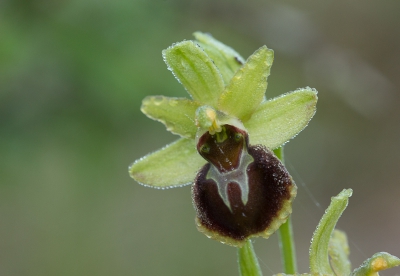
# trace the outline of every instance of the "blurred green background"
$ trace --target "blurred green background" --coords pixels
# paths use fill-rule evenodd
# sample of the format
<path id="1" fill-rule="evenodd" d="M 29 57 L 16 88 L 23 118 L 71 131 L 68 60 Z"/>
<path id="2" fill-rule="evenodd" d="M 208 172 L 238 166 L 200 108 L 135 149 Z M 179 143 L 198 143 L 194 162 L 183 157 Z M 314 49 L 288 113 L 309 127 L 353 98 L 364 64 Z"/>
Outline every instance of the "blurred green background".
<path id="1" fill-rule="evenodd" d="M 85 0 L 53 1 L 3 0 L 0 4 L 0 275 L 237 275 L 236 249 L 208 239 L 196 230 L 189 187 L 161 191 L 140 186 L 128 176 L 128 166 L 136 159 L 176 139 L 160 124 L 145 117 L 139 110 L 141 99 L 148 95 L 186 96 L 186 92 L 167 69 L 160 52 L 175 42 L 191 38 L 194 31 L 209 32 L 247 57 L 264 43 L 275 51 L 275 62 L 272 68 L 267 94 L 270 98 L 306 85 L 319 90 L 318 112 L 308 127 L 285 147 L 287 165 L 299 187 L 299 193 L 294 205 L 293 220 L 300 272 L 308 272 L 308 248 L 313 230 L 332 197 L 345 188 L 354 188 L 354 194 L 337 227 L 348 233 L 353 267 L 376 252 L 385 250 L 400 257 L 400 108 L 400 2 L 367 0 L 341 1 L 314 1 L 116 0 Z M 277 239 L 276 234 L 268 240 L 257 239 L 255 245 L 265 275 L 281 272 Z M 399 268 L 382 275 L 400 274 Z"/>

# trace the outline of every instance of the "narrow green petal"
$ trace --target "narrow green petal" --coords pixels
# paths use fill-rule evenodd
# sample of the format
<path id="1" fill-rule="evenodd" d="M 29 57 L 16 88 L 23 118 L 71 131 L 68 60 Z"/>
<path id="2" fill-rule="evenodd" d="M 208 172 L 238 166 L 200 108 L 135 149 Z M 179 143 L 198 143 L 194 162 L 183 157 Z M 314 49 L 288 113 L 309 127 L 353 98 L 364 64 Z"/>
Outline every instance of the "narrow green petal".
<path id="1" fill-rule="evenodd" d="M 329 242 L 328 252 L 330 257 L 330 263 L 332 268 L 336 275 L 350 275 L 351 271 L 351 264 L 349 260 L 349 254 L 350 252 L 347 240 L 346 234 L 342 231 L 335 229 Z"/>
<path id="2" fill-rule="evenodd" d="M 260 104 L 264 98 L 265 93 L 267 86 L 267 78 L 270 73 L 270 68 L 272 65 L 274 55 L 273 51 L 264 46 L 263 46 L 250 56 L 244 65 L 239 69 L 226 87 L 218 102 L 218 109 L 224 112 L 240 119 L 244 122 L 248 120 L 252 114 Z"/>
<path id="3" fill-rule="evenodd" d="M 196 134 L 197 128 L 195 124 L 195 116 L 196 110 L 201 104 L 185 98 L 171 98 L 163 96 L 149 96 L 144 98 L 142 102 L 141 111 L 150 118 L 162 122 L 167 128 L 167 130 L 186 138 L 194 138 Z"/>
<path id="4" fill-rule="evenodd" d="M 196 149 L 195 150 L 194 140 L 181 138 L 175 142 L 168 145 L 160 150 L 150 154 L 136 161 L 130 166 L 129 171 L 132 178 L 142 185 L 149 186 L 156 188 L 169 188 L 186 185 L 192 183 L 198 171 L 206 162 L 198 153 Z"/>
<path id="5" fill-rule="evenodd" d="M 351 276 L 377 276 L 379 271 L 389 269 L 400 265 L 400 259 L 388 253 L 384 252 L 380 252 L 375 254 L 370 258 L 363 262 L 363 264 L 352 273 Z"/>
<path id="6" fill-rule="evenodd" d="M 210 34 L 199 32 L 195 32 L 194 35 L 199 44 L 213 61 L 220 71 L 225 84 L 228 84 L 235 73 L 244 63 L 245 61 L 235 50 L 212 37 Z"/>
<path id="7" fill-rule="evenodd" d="M 196 44 L 192 41 L 184 41 L 172 45 L 172 46 L 162 52 L 164 60 L 174 75 L 192 97 L 195 100 L 203 104 L 207 104 L 212 106 L 216 106 L 217 101 L 224 88 L 224 83 L 221 75 L 218 69 L 209 56 Z"/>
<path id="8" fill-rule="evenodd" d="M 310 256 L 310 270 L 311 274 L 315 274 L 319 273 L 325 275 L 334 275 L 329 263 L 328 252 L 328 247 L 331 236 L 335 226 L 338 220 L 348 204 L 348 200 L 352 193 L 352 189 L 344 189 L 338 196 L 332 197 L 330 206 L 328 207 L 320 221 L 313 235 L 312 241 L 309 252 Z"/>
<path id="9" fill-rule="evenodd" d="M 308 123 L 315 113 L 317 100 L 317 92 L 315 89 L 307 88 L 299 89 L 268 101 L 263 102 L 248 121 L 243 123 L 249 133 L 250 144 L 261 144 L 271 149 L 274 149 L 282 145 L 295 136 L 306 127 Z"/>

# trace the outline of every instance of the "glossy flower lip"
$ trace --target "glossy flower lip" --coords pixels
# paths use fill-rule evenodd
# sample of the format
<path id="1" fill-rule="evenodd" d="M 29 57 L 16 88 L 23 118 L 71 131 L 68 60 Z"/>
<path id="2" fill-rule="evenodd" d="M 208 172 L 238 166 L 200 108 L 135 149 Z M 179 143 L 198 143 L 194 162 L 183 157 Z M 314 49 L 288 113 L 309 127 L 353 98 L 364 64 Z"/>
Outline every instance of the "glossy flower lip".
<path id="1" fill-rule="evenodd" d="M 243 205 L 246 205 L 248 201 L 249 187 L 249 177 L 247 174 L 248 167 L 256 160 L 248 152 L 248 134 L 243 130 L 230 125 L 223 125 L 220 132 L 212 133 L 207 132 L 200 137 L 197 147 L 199 154 L 211 164 L 205 175 L 206 180 L 210 179 L 217 187 L 218 193 L 223 201 L 230 211 L 232 211 L 232 207 L 228 196 L 229 186 L 231 182 L 236 183 L 239 187 L 241 195 L 240 197 Z M 196 177 L 198 180 L 199 174 Z"/>
<path id="2" fill-rule="evenodd" d="M 199 171 L 192 187 L 192 197 L 197 216 L 196 223 L 199 230 L 209 237 L 229 245 L 242 247 L 247 239 L 260 236 L 266 238 L 272 234 L 285 222 L 292 211 L 291 204 L 296 195 L 297 188 L 287 170 L 273 152 L 262 146 L 249 146 L 248 133 L 231 125 L 222 125 L 221 133 L 212 135 L 207 132 L 200 138 L 197 146 L 200 154 L 210 162 Z"/>
<path id="3" fill-rule="evenodd" d="M 270 149 L 278 148 L 296 135 L 305 128 L 316 111 L 317 91 L 307 87 L 290 92 L 270 100 L 265 100 L 265 91 L 267 87 L 267 82 L 274 55 L 273 51 L 264 46 L 259 49 L 245 61 L 236 51 L 216 40 L 209 35 L 197 32 L 195 36 L 198 41 L 185 41 L 174 44 L 163 52 L 163 57 L 169 69 L 188 92 L 192 99 L 160 96 L 149 96 L 144 99 L 141 108 L 142 112 L 152 119 L 159 121 L 165 125 L 168 130 L 182 137 L 165 147 L 134 162 L 129 169 L 130 175 L 139 183 L 146 186 L 162 189 L 192 184 L 200 168 L 207 163 L 198 153 L 196 149 L 196 139 L 209 129 L 201 128 L 207 124 L 208 117 L 202 119 L 197 112 L 206 106 L 213 108 L 217 113 L 216 122 L 222 124 L 228 122 L 233 125 L 242 125 L 249 135 L 250 145 L 262 145 Z"/>

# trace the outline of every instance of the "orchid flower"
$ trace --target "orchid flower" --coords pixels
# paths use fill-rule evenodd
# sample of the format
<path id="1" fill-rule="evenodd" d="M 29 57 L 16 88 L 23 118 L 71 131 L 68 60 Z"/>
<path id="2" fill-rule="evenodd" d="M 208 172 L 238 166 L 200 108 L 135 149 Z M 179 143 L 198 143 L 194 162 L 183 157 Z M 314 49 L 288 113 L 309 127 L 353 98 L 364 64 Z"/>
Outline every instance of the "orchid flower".
<path id="1" fill-rule="evenodd" d="M 197 215 L 196 222 L 198 229 L 209 237 L 240 248 L 248 238 L 259 236 L 267 238 L 285 222 L 291 213 L 291 205 L 298 189 L 284 166 L 274 154 L 272 150 L 280 147 L 304 129 L 316 111 L 317 91 L 308 87 L 296 90 L 272 99 L 266 99 L 267 80 L 275 53 L 264 45 L 245 60 L 234 50 L 207 34 L 195 32 L 196 41 L 185 41 L 174 44 L 163 52 L 163 57 L 169 69 L 190 95 L 190 98 L 174 98 L 162 96 L 148 96 L 143 100 L 141 111 L 149 117 L 164 124 L 169 131 L 180 136 L 178 140 L 134 162 L 129 169 L 130 174 L 138 183 L 150 187 L 164 189 L 192 184 L 192 196 Z"/>

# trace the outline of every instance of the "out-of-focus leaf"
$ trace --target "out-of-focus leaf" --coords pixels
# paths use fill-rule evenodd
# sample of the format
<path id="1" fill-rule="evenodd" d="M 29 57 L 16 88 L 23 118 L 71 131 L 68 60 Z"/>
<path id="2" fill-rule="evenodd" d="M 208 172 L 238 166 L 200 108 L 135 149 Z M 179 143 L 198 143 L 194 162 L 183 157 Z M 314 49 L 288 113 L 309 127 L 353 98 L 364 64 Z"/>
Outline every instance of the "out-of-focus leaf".
<path id="1" fill-rule="evenodd" d="M 384 252 L 380 252 L 375 254 L 370 258 L 363 262 L 363 263 L 359 268 L 355 269 L 351 275 L 352 276 L 377 276 L 379 271 L 384 270 L 395 267 L 400 265 L 400 259 L 388 253 Z"/>
<path id="2" fill-rule="evenodd" d="M 185 41 L 174 44 L 162 52 L 164 60 L 177 79 L 182 84 L 193 99 L 203 104 L 207 104 L 212 106 L 216 106 L 218 98 L 224 89 L 224 83 L 221 75 L 218 69 L 209 56 L 197 45 L 192 41 Z"/>
<path id="3" fill-rule="evenodd" d="M 267 78 L 270 73 L 270 68 L 272 65 L 274 55 L 273 51 L 264 46 L 263 46 L 252 54 L 245 63 L 235 74 L 221 95 L 218 104 L 218 109 L 226 113 L 238 118 L 244 122 L 248 120 L 252 114 L 260 104 L 264 98 L 265 93 L 267 86 Z"/>
<path id="4" fill-rule="evenodd" d="M 186 138 L 194 138 L 197 130 L 195 123 L 195 116 L 196 110 L 200 105 L 199 103 L 185 98 L 171 98 L 163 96 L 149 96 L 142 100 L 142 104 L 141 111 L 152 119 L 162 122 L 167 128 L 167 130 Z"/>
<path id="5" fill-rule="evenodd" d="M 330 257 L 330 263 L 332 268 L 336 275 L 349 275 L 351 272 L 351 264 L 348 257 L 350 252 L 347 240 L 346 234 L 342 231 L 335 229 L 329 242 L 328 252 Z"/>
<path id="6" fill-rule="evenodd" d="M 283 95 L 268 101 L 263 102 L 248 121 L 243 123 L 250 135 L 250 144 L 262 144 L 271 149 L 277 148 L 295 136 L 306 127 L 308 123 L 315 113 L 317 100 L 317 92 L 315 89 L 307 88 L 303 88 Z"/>
<path id="7" fill-rule="evenodd" d="M 136 161 L 130 166 L 129 170 L 131 177 L 135 179 L 140 184 L 156 188 L 168 188 L 177 187 L 192 183 L 198 171 L 206 162 L 198 153 L 192 139 L 185 139 L 181 138 L 175 142 L 170 144 L 163 148 Z"/>
<path id="8" fill-rule="evenodd" d="M 199 44 L 213 61 L 220 71 L 225 84 L 228 84 L 235 73 L 242 65 L 245 61 L 235 50 L 212 37 L 210 34 L 199 32 L 195 32 L 194 35 Z"/>
<path id="9" fill-rule="evenodd" d="M 313 235 L 309 253 L 310 255 L 310 270 L 311 274 L 333 275 L 334 273 L 331 268 L 329 263 L 328 252 L 328 247 L 331 236 L 335 226 L 338 220 L 347 206 L 349 197 L 353 194 L 351 189 L 344 189 L 340 194 L 335 197 L 332 197 L 330 206 L 328 207 L 320 221 Z"/>

